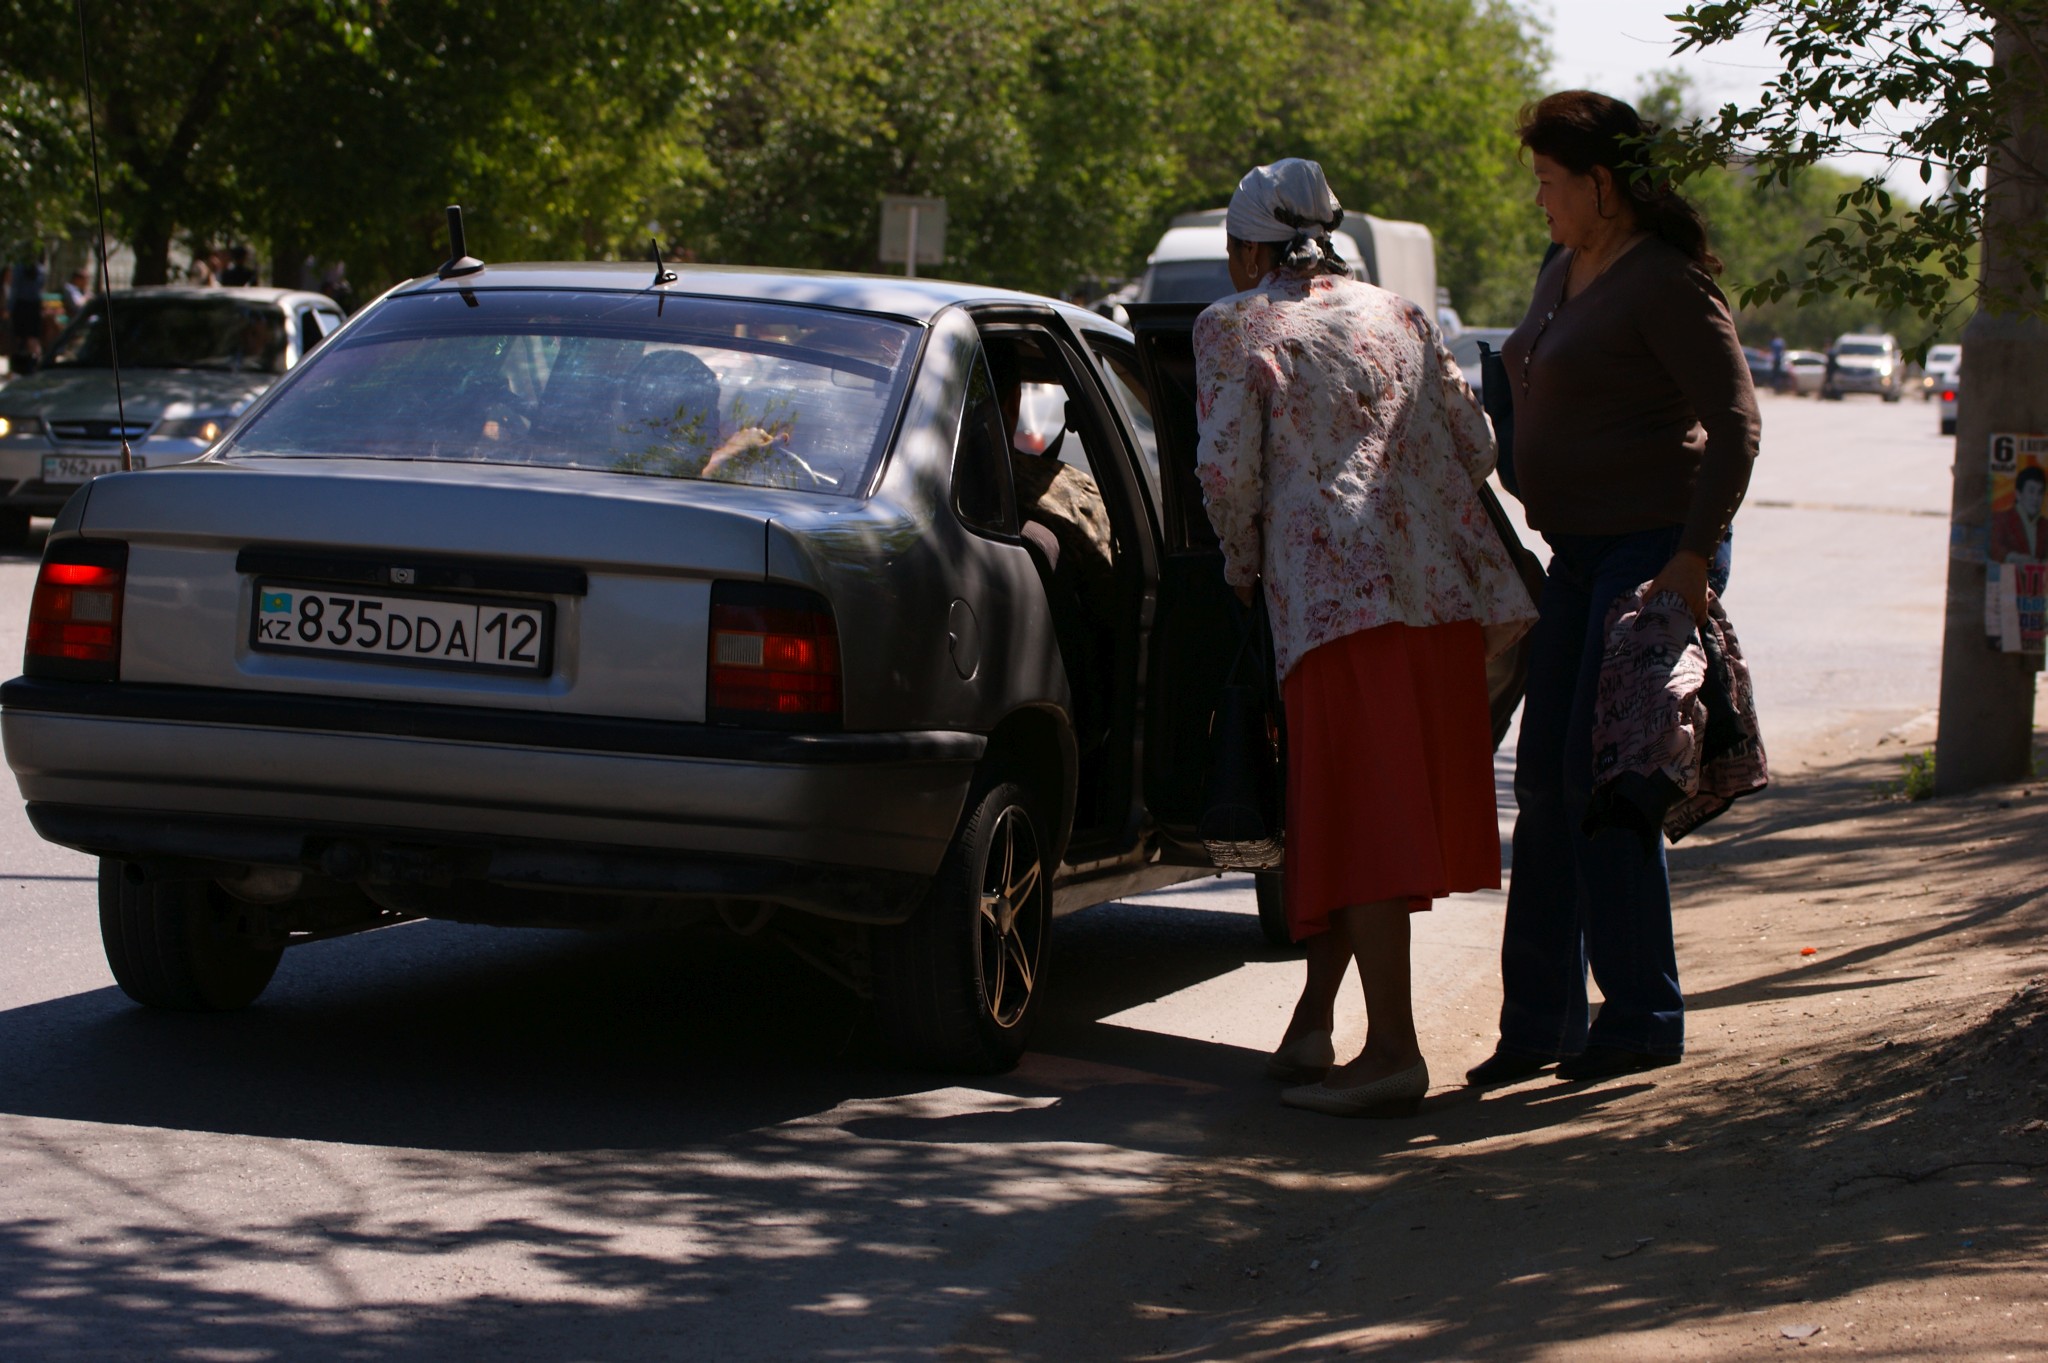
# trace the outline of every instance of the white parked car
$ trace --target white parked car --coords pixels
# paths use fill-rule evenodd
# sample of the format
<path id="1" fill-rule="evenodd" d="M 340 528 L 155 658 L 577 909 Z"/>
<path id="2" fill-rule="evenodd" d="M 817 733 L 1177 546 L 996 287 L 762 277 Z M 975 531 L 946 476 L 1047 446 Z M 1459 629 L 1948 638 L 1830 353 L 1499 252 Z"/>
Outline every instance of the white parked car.
<path id="1" fill-rule="evenodd" d="M 1850 333 L 1839 337 L 1829 352 L 1830 363 L 1821 390 L 1822 398 L 1838 400 L 1849 392 L 1875 393 L 1888 402 L 1896 402 L 1902 396 L 1904 384 L 1903 358 L 1896 338 L 1888 334 L 1868 334 Z"/>
<path id="2" fill-rule="evenodd" d="M 192 461 L 214 446 L 248 406 L 346 320 L 337 304 L 323 295 L 268 288 L 148 287 L 114 292 L 112 347 L 104 298 L 94 297 L 58 338 L 41 370 L 0 388 L 0 549 L 19 549 L 26 541 L 31 515 L 54 516 L 79 487 L 99 475 L 121 470 L 120 443 L 128 439 L 136 469 Z M 124 404 L 117 404 L 112 361 L 118 351 Z"/>
<path id="3" fill-rule="evenodd" d="M 1962 360 L 1962 348 L 1960 344 L 1940 344 L 1930 348 L 1923 368 L 1922 385 L 1923 401 L 1930 401 L 1942 395 L 1944 391 L 1953 387 L 1960 375 Z"/>

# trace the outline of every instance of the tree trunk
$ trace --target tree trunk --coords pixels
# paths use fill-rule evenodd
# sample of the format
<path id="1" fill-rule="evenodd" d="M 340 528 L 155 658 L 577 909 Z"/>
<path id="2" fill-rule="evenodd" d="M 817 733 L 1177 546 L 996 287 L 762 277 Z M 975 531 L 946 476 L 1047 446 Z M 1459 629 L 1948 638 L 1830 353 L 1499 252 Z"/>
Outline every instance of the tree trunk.
<path id="1" fill-rule="evenodd" d="M 2048 43 L 2048 25 L 2034 25 L 2030 43 L 2006 21 L 2000 21 L 1994 56 L 2016 92 L 2011 144 L 1994 153 L 1987 169 L 1978 309 L 1962 333 L 1968 381 L 1961 387 L 1953 481 L 1950 548 L 1935 774 L 1936 793 L 1946 795 L 2032 777 L 2032 740 L 2039 655 L 1994 651 L 1987 640 L 1986 605 L 1991 439 L 1996 434 L 2048 434 L 2048 393 L 2039 377 L 2048 370 L 2048 325 L 2039 316 L 2040 293 L 2031 287 L 2024 255 L 2026 235 L 2048 215 L 2048 196 L 2037 169 L 2048 164 L 2048 99 L 2027 73 L 2028 48 Z"/>
<path id="2" fill-rule="evenodd" d="M 169 282 L 169 252 L 172 236 L 170 229 L 161 227 L 154 223 L 138 223 L 129 235 L 129 242 L 135 257 L 133 283 L 138 286 L 164 284 Z"/>

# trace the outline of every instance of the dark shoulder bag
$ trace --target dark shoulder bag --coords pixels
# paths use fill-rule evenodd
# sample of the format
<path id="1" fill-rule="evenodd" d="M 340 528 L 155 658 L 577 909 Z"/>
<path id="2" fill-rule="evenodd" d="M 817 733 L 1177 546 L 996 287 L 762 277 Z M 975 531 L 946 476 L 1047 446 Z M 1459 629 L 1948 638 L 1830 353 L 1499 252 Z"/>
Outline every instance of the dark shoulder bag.
<path id="1" fill-rule="evenodd" d="M 1497 449 L 1497 471 L 1502 485 L 1512 496 L 1520 497 L 1513 459 L 1513 438 L 1514 416 L 1512 388 L 1504 356 L 1484 342 L 1480 342 L 1481 403 L 1493 423 Z"/>
<path id="2" fill-rule="evenodd" d="M 1262 590 L 1244 615 L 1242 641 L 1211 716 L 1209 769 L 1197 832 L 1215 866 L 1223 869 L 1263 871 L 1280 869 L 1284 859 L 1284 741 L 1279 741 L 1281 714 L 1269 624 Z"/>

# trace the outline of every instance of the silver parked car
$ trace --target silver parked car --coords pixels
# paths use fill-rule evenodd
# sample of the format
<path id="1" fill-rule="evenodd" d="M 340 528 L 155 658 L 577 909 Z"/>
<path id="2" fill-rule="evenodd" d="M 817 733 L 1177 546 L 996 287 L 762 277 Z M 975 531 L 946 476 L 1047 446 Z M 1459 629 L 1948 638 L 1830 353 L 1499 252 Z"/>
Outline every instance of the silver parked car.
<path id="1" fill-rule="evenodd" d="M 339 307 L 324 295 L 266 288 L 154 287 L 114 291 L 112 336 L 105 299 L 94 297 L 58 338 L 40 371 L 0 387 L 0 548 L 21 548 L 32 515 L 53 516 L 81 484 L 120 468 L 120 441 L 128 438 L 136 468 L 193 460 L 210 448 L 250 403 L 345 321 Z M 117 405 L 111 360 L 118 350 L 124 403 Z"/>
<path id="2" fill-rule="evenodd" d="M 1027 295 L 939 282 L 697 268 L 651 282 L 645 266 L 498 266 L 405 284 L 359 314 L 197 463 L 99 478 L 72 498 L 51 534 L 34 600 L 23 676 L 3 688 L 5 753 L 41 835 L 99 856 L 102 936 L 117 982 L 140 1003 L 225 1010 L 254 1000 L 290 944 L 419 916 L 503 925 L 644 926 L 710 920 L 775 935 L 873 1003 L 894 1046 L 919 1064 L 989 1070 L 1015 1061 L 1045 992 L 1046 937 L 1056 914 L 1213 872 L 1197 837 L 1210 716 L 1241 631 L 1193 475 L 1192 308 L 1142 309 L 1136 335 L 1089 312 Z M 1497 724 L 1520 696 L 1518 655 L 1495 668 Z M 1269 929 L 1279 921 L 1276 875 L 1259 896 Z"/>
<path id="3" fill-rule="evenodd" d="M 1487 328 L 1465 327 L 1447 343 L 1468 385 L 1476 395 L 1481 389 L 1481 344 L 1496 352 L 1500 351 L 1508 337 L 1512 335 L 1514 328 Z"/>

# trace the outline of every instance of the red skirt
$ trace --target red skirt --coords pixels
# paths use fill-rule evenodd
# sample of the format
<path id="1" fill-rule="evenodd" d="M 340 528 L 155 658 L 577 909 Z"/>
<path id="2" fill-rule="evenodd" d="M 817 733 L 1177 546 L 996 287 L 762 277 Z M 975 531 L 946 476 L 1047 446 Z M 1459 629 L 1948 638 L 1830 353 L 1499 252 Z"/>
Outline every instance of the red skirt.
<path id="1" fill-rule="evenodd" d="M 1327 930 L 1333 909 L 1402 898 L 1416 911 L 1451 893 L 1500 887 L 1501 863 L 1483 633 L 1476 621 L 1426 627 L 1390 624 L 1350 634 L 1315 648 L 1299 660 L 1283 684 L 1287 729 L 1285 895 L 1290 932 L 1298 942 Z"/>

